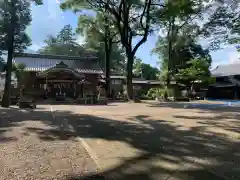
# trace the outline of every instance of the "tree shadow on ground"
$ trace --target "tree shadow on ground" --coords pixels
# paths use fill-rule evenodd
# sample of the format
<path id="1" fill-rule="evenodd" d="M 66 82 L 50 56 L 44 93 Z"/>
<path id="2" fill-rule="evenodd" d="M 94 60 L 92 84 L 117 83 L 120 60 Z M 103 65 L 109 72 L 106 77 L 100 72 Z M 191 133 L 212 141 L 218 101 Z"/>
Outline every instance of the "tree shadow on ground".
<path id="1" fill-rule="evenodd" d="M 221 113 L 217 113 L 212 116 L 210 116 L 204 117 L 200 114 L 205 112 L 202 111 L 197 114 L 199 115 L 193 115 L 195 116 L 189 115 L 190 116 L 182 115 L 173 115 L 174 118 L 182 119 L 197 120 L 198 120 L 197 123 L 204 126 L 205 127 L 209 127 L 220 128 L 225 130 L 230 131 L 237 133 L 240 133 L 240 114 L 236 114 L 236 112 L 232 113 L 226 112 L 228 113 L 223 112 Z M 239 111 L 238 113 L 240 113 Z"/>
<path id="2" fill-rule="evenodd" d="M 44 111 L 47 109 L 41 108 L 36 109 L 40 111 L 36 111 L 32 109 L 20 109 L 16 107 L 12 107 L 8 108 L 0 108 L 0 143 L 11 141 L 15 141 L 19 138 L 17 137 L 5 136 L 5 134 L 12 134 L 10 133 L 14 127 L 20 127 L 27 121 L 39 121 L 39 122 L 47 120 L 47 121 L 51 121 L 52 115 L 51 111 Z"/>
<path id="3" fill-rule="evenodd" d="M 239 179 L 239 171 L 236 167 L 240 165 L 239 149 L 240 145 L 239 141 L 230 140 L 219 134 L 207 133 L 200 127 L 195 127 L 185 130 L 179 129 L 179 126 L 174 126 L 164 119 L 154 120 L 150 117 L 145 115 L 139 115 L 120 120 L 104 118 L 86 114 L 75 114 L 70 111 L 56 111 L 53 117 L 51 111 L 38 110 L 30 110 L 22 111 L 14 109 L 3 109 L 0 113 L 4 112 L 13 116 L 9 119 L 0 125 L 0 129 L 8 130 L 15 126 L 19 126 L 26 121 L 32 120 L 35 121 L 40 121 L 46 124 L 47 128 L 29 127 L 24 128 L 27 134 L 36 133 L 40 139 L 44 141 L 67 140 L 71 140 L 77 137 L 86 138 L 100 138 L 109 141 L 116 141 L 123 142 L 140 151 L 137 157 L 123 159 L 121 164 L 106 170 L 97 177 L 97 174 L 93 175 L 91 174 L 83 176 L 77 176 L 68 177 L 67 180 L 81 179 L 86 180 L 91 180 L 95 179 L 102 180 L 100 178 L 120 180 L 158 180 L 162 179 L 167 180 L 184 180 L 188 179 L 203 180 L 223 180 L 218 176 L 211 172 L 217 172 L 222 176 L 234 179 Z"/>

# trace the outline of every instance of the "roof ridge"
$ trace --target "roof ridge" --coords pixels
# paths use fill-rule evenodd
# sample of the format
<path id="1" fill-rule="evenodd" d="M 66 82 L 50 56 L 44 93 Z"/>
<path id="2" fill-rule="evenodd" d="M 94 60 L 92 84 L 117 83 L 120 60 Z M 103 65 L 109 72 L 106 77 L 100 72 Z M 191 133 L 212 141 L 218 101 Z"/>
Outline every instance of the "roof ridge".
<path id="1" fill-rule="evenodd" d="M 216 67 L 216 68 L 220 67 L 229 66 L 235 65 L 233 66 L 238 65 L 240 65 L 240 63 L 232 63 L 230 64 L 221 64 Z"/>
<path id="2" fill-rule="evenodd" d="M 17 57 L 24 57 L 33 58 L 37 58 L 41 59 L 39 58 L 54 59 L 70 60 L 85 60 L 94 59 L 98 59 L 98 57 L 94 56 L 82 56 L 84 57 L 79 56 L 75 56 L 59 55 L 46 54 L 30 53 L 14 53 L 14 58 Z"/>

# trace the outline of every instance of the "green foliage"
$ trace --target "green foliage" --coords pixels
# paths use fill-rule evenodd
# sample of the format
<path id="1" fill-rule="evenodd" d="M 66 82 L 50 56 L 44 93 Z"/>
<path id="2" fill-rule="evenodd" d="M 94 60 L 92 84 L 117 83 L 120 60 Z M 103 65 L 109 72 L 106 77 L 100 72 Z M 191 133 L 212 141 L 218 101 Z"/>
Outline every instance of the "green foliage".
<path id="1" fill-rule="evenodd" d="M 104 21 L 105 21 L 103 14 L 104 13 L 97 13 L 95 17 L 88 15 L 82 15 L 79 17 L 77 30 L 76 31 L 85 37 L 85 48 L 92 51 L 96 53 L 100 60 L 103 68 L 105 67 L 106 51 L 109 53 L 111 62 L 110 65 L 110 69 L 117 71 L 124 69 L 124 57 L 122 48 L 120 48 L 118 42 L 117 44 L 118 38 L 115 26 L 114 25 L 113 26 L 111 21 L 108 21 L 108 27 L 107 31 L 108 33 L 106 37 L 106 29 Z M 107 43 L 108 49 L 105 49 L 105 43 Z"/>
<path id="2" fill-rule="evenodd" d="M 165 89 L 156 88 L 152 88 L 148 90 L 150 91 L 147 92 L 147 98 L 148 96 L 151 100 L 152 99 L 160 97 L 164 97 Z"/>
<path id="3" fill-rule="evenodd" d="M 31 16 L 30 5 L 31 1 L 26 0 L 12 0 L 10 1 L 0 1 L 0 35 L 1 33 L 0 40 L 0 51 L 7 51 L 8 48 L 7 41 L 10 35 L 9 33 L 9 29 L 11 25 L 15 26 L 14 27 L 14 51 L 22 52 L 27 46 L 31 45 L 31 41 L 29 37 L 25 32 L 26 27 L 30 24 L 31 20 Z M 40 4 L 43 2 L 39 0 L 37 1 L 32 1 L 36 3 L 36 4 Z M 14 23 L 15 24 L 11 24 L 11 18 L 14 17 Z M 14 11 L 15 13 L 13 14 L 10 13 Z"/>
<path id="4" fill-rule="evenodd" d="M 105 0 L 101 1 L 91 0 L 87 1 L 83 0 L 76 1 L 72 0 L 68 0 L 61 4 L 62 9 L 71 9 L 75 11 L 89 10 L 89 9 L 97 13 L 103 14 L 105 19 L 106 18 L 109 20 L 111 25 L 115 28 L 116 26 L 118 36 L 122 46 L 125 48 L 125 52 L 127 56 L 127 73 L 128 95 L 131 100 L 133 93 L 133 89 L 131 81 L 132 81 L 132 76 L 134 57 L 136 52 L 143 43 L 146 42 L 148 36 L 152 30 L 152 23 L 154 19 L 152 15 L 156 10 L 156 8 L 162 7 L 152 2 L 159 2 L 154 0 L 148 0 L 144 1 L 138 0 L 125 1 Z M 133 43 L 133 38 L 138 36 L 139 41 Z"/>
<path id="5" fill-rule="evenodd" d="M 209 85 L 211 85 L 216 83 L 216 78 L 214 77 L 209 77 L 207 82 L 205 82 Z"/>
<path id="6" fill-rule="evenodd" d="M 21 63 L 17 64 L 13 64 L 12 70 L 18 82 L 19 83 L 24 77 L 23 78 L 25 71 L 26 65 Z"/>
<path id="7" fill-rule="evenodd" d="M 162 32 L 165 32 L 160 35 L 156 47 L 152 52 L 159 56 L 159 62 L 161 66 L 161 73 L 159 74 L 159 78 L 165 81 L 167 86 L 169 86 L 170 81 L 173 80 L 177 69 L 182 66 L 184 66 L 190 60 L 194 58 L 199 55 L 199 57 L 208 56 L 209 62 L 211 61 L 211 57 L 207 50 L 203 50 L 201 46 L 196 43 L 198 38 L 200 34 L 200 26 L 196 23 L 202 20 L 204 12 L 206 12 L 209 7 L 205 5 L 206 1 L 204 0 L 200 1 L 196 0 L 184 0 L 182 1 L 166 1 L 165 6 L 160 12 L 162 13 L 160 18 L 157 21 Z M 197 52 L 197 54 L 194 53 Z"/>
<path id="8" fill-rule="evenodd" d="M 56 37 L 52 36 L 47 36 L 49 37 L 45 40 L 46 46 L 45 46 L 38 51 L 41 54 L 63 55 L 74 56 L 81 56 L 87 53 L 84 47 L 75 42 L 75 35 L 72 31 L 72 27 L 69 25 L 67 25 L 63 27 L 57 35 Z"/>
<path id="9" fill-rule="evenodd" d="M 168 70 L 168 57 L 163 53 L 168 50 L 167 49 L 167 45 L 163 47 L 163 45 L 159 43 L 164 41 L 158 41 L 157 44 L 156 48 L 154 49 L 154 53 L 157 53 L 160 57 L 160 62 L 159 62 L 161 67 L 159 76 L 158 76 L 160 80 L 166 82 L 168 74 L 173 78 L 170 79 L 174 79 L 187 81 L 188 77 L 190 82 L 193 77 L 195 77 L 197 73 L 194 67 L 196 65 L 197 67 L 197 65 L 201 66 L 202 70 L 204 69 L 204 73 L 209 77 L 210 76 L 209 72 L 209 68 L 212 60 L 208 50 L 202 48 L 202 46 L 198 44 L 193 41 L 188 40 L 187 42 L 182 41 L 178 42 L 174 42 L 178 45 L 176 46 L 175 46 L 173 58 L 174 63 L 174 67 L 170 73 Z M 198 59 L 200 61 L 191 61 L 194 59 Z M 192 62 L 194 66 L 191 66 Z M 184 74 L 188 75 L 186 76 L 182 75 Z M 200 63 L 201 64 L 196 64 L 196 63 Z M 203 78 L 202 75 L 201 78 Z"/>
<path id="10" fill-rule="evenodd" d="M 151 88 L 147 93 L 147 97 L 151 99 L 159 98 L 163 98 L 163 100 L 166 96 L 169 97 L 174 96 L 174 90 L 170 88 L 169 89 L 165 88 Z"/>
<path id="11" fill-rule="evenodd" d="M 133 72 L 136 77 L 140 77 L 145 79 L 148 80 L 157 80 L 157 75 L 159 72 L 159 70 L 157 68 L 153 67 L 149 64 L 147 64 L 143 63 L 141 59 L 137 58 L 136 57 L 133 67 Z"/>
<path id="12" fill-rule="evenodd" d="M 240 13 L 239 9 L 240 7 L 240 1 L 232 1 L 230 5 L 228 2 L 223 0 L 224 1 L 221 1 L 217 4 L 215 4 L 215 8 L 209 13 L 209 17 L 208 21 L 204 25 L 202 31 L 203 35 L 208 38 L 209 43 L 212 50 L 217 50 L 224 44 L 230 44 L 235 45 L 238 50 L 240 51 Z"/>
<path id="13" fill-rule="evenodd" d="M 208 82 L 209 76 L 210 78 L 209 66 L 210 64 L 204 59 L 194 59 L 187 62 L 186 67 L 180 68 L 179 67 L 178 71 L 175 76 L 176 80 L 185 82 L 185 83 L 189 84 L 193 83 L 193 82 L 198 80 L 202 82 Z"/>
<path id="14" fill-rule="evenodd" d="M 148 98 L 146 95 L 148 91 L 144 89 L 137 89 L 139 90 L 134 90 L 135 92 L 135 97 L 139 98 L 140 99 L 146 99 L 146 96 Z"/>
<path id="15" fill-rule="evenodd" d="M 25 32 L 26 27 L 30 24 L 31 20 L 31 13 L 30 8 L 31 2 L 35 2 L 35 4 L 42 4 L 41 0 L 32 1 L 26 0 L 11 0 L 5 1 L 5 0 L 0 2 L 0 50 L 1 54 L 7 51 L 8 59 L 7 57 L 6 74 L 6 78 L 5 83 L 4 94 L 2 100 L 2 107 L 9 107 L 9 103 L 11 87 L 12 60 L 14 52 L 22 52 L 26 47 L 30 45 L 31 40 Z"/>
<path id="16" fill-rule="evenodd" d="M 73 32 L 73 30 L 71 26 L 72 25 L 65 25 L 60 31 L 57 36 L 57 42 L 61 44 L 76 44 L 76 40 L 75 35 Z"/>
<path id="17" fill-rule="evenodd" d="M 200 26 L 193 20 L 201 19 L 202 14 L 206 9 L 202 6 L 202 2 L 185 0 L 183 1 L 178 1 L 177 3 L 173 4 L 169 2 L 165 15 L 158 21 L 160 25 L 161 29 L 165 30 L 168 33 L 160 35 L 155 47 L 152 52 L 159 57 L 160 70 L 159 79 L 165 82 L 169 79 L 174 80 L 178 69 L 181 68 L 181 72 L 184 67 L 188 67 L 188 62 L 193 59 L 200 58 L 205 59 L 207 63 L 211 64 L 212 60 L 208 49 L 203 49 L 202 46 L 197 43 L 198 37 L 201 35 L 200 30 Z M 176 11 L 174 8 L 179 7 Z"/>

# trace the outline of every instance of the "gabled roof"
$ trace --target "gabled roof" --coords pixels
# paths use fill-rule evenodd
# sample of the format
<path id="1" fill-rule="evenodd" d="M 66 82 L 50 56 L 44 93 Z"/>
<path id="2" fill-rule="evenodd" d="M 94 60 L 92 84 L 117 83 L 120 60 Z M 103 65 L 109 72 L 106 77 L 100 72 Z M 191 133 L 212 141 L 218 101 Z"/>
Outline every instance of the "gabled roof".
<path id="1" fill-rule="evenodd" d="M 239 75 L 240 75 L 240 64 L 229 64 L 227 65 L 221 65 L 217 66 L 214 70 L 211 71 L 211 74 L 216 77 L 224 76 Z"/>
<path id="2" fill-rule="evenodd" d="M 87 57 L 65 56 L 53 55 L 31 54 L 25 53 L 15 53 L 14 56 L 14 62 L 18 63 L 22 63 L 26 65 L 26 70 L 29 71 L 34 71 L 39 72 L 44 71 L 50 68 L 54 67 L 58 64 L 62 62 L 68 66 L 68 67 L 73 69 L 81 73 L 85 73 L 102 74 L 103 72 L 100 66 L 98 58 L 96 57 L 91 56 Z"/>

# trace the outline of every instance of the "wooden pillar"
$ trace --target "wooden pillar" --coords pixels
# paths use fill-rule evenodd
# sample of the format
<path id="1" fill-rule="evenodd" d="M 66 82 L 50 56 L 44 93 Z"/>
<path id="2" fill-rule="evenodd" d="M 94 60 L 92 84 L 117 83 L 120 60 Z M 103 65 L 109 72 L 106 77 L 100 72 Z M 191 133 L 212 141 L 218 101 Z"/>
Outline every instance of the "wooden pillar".
<path id="1" fill-rule="evenodd" d="M 46 75 L 46 80 L 45 93 L 46 98 L 48 95 L 48 77 Z"/>
<path id="2" fill-rule="evenodd" d="M 76 99 L 76 81 L 74 81 L 74 96 Z"/>
<path id="3" fill-rule="evenodd" d="M 237 86 L 238 85 L 235 85 L 234 90 L 234 99 L 237 100 L 238 99 Z"/>
<path id="4" fill-rule="evenodd" d="M 84 84 L 82 82 L 81 87 L 81 92 L 83 98 L 84 96 Z"/>

